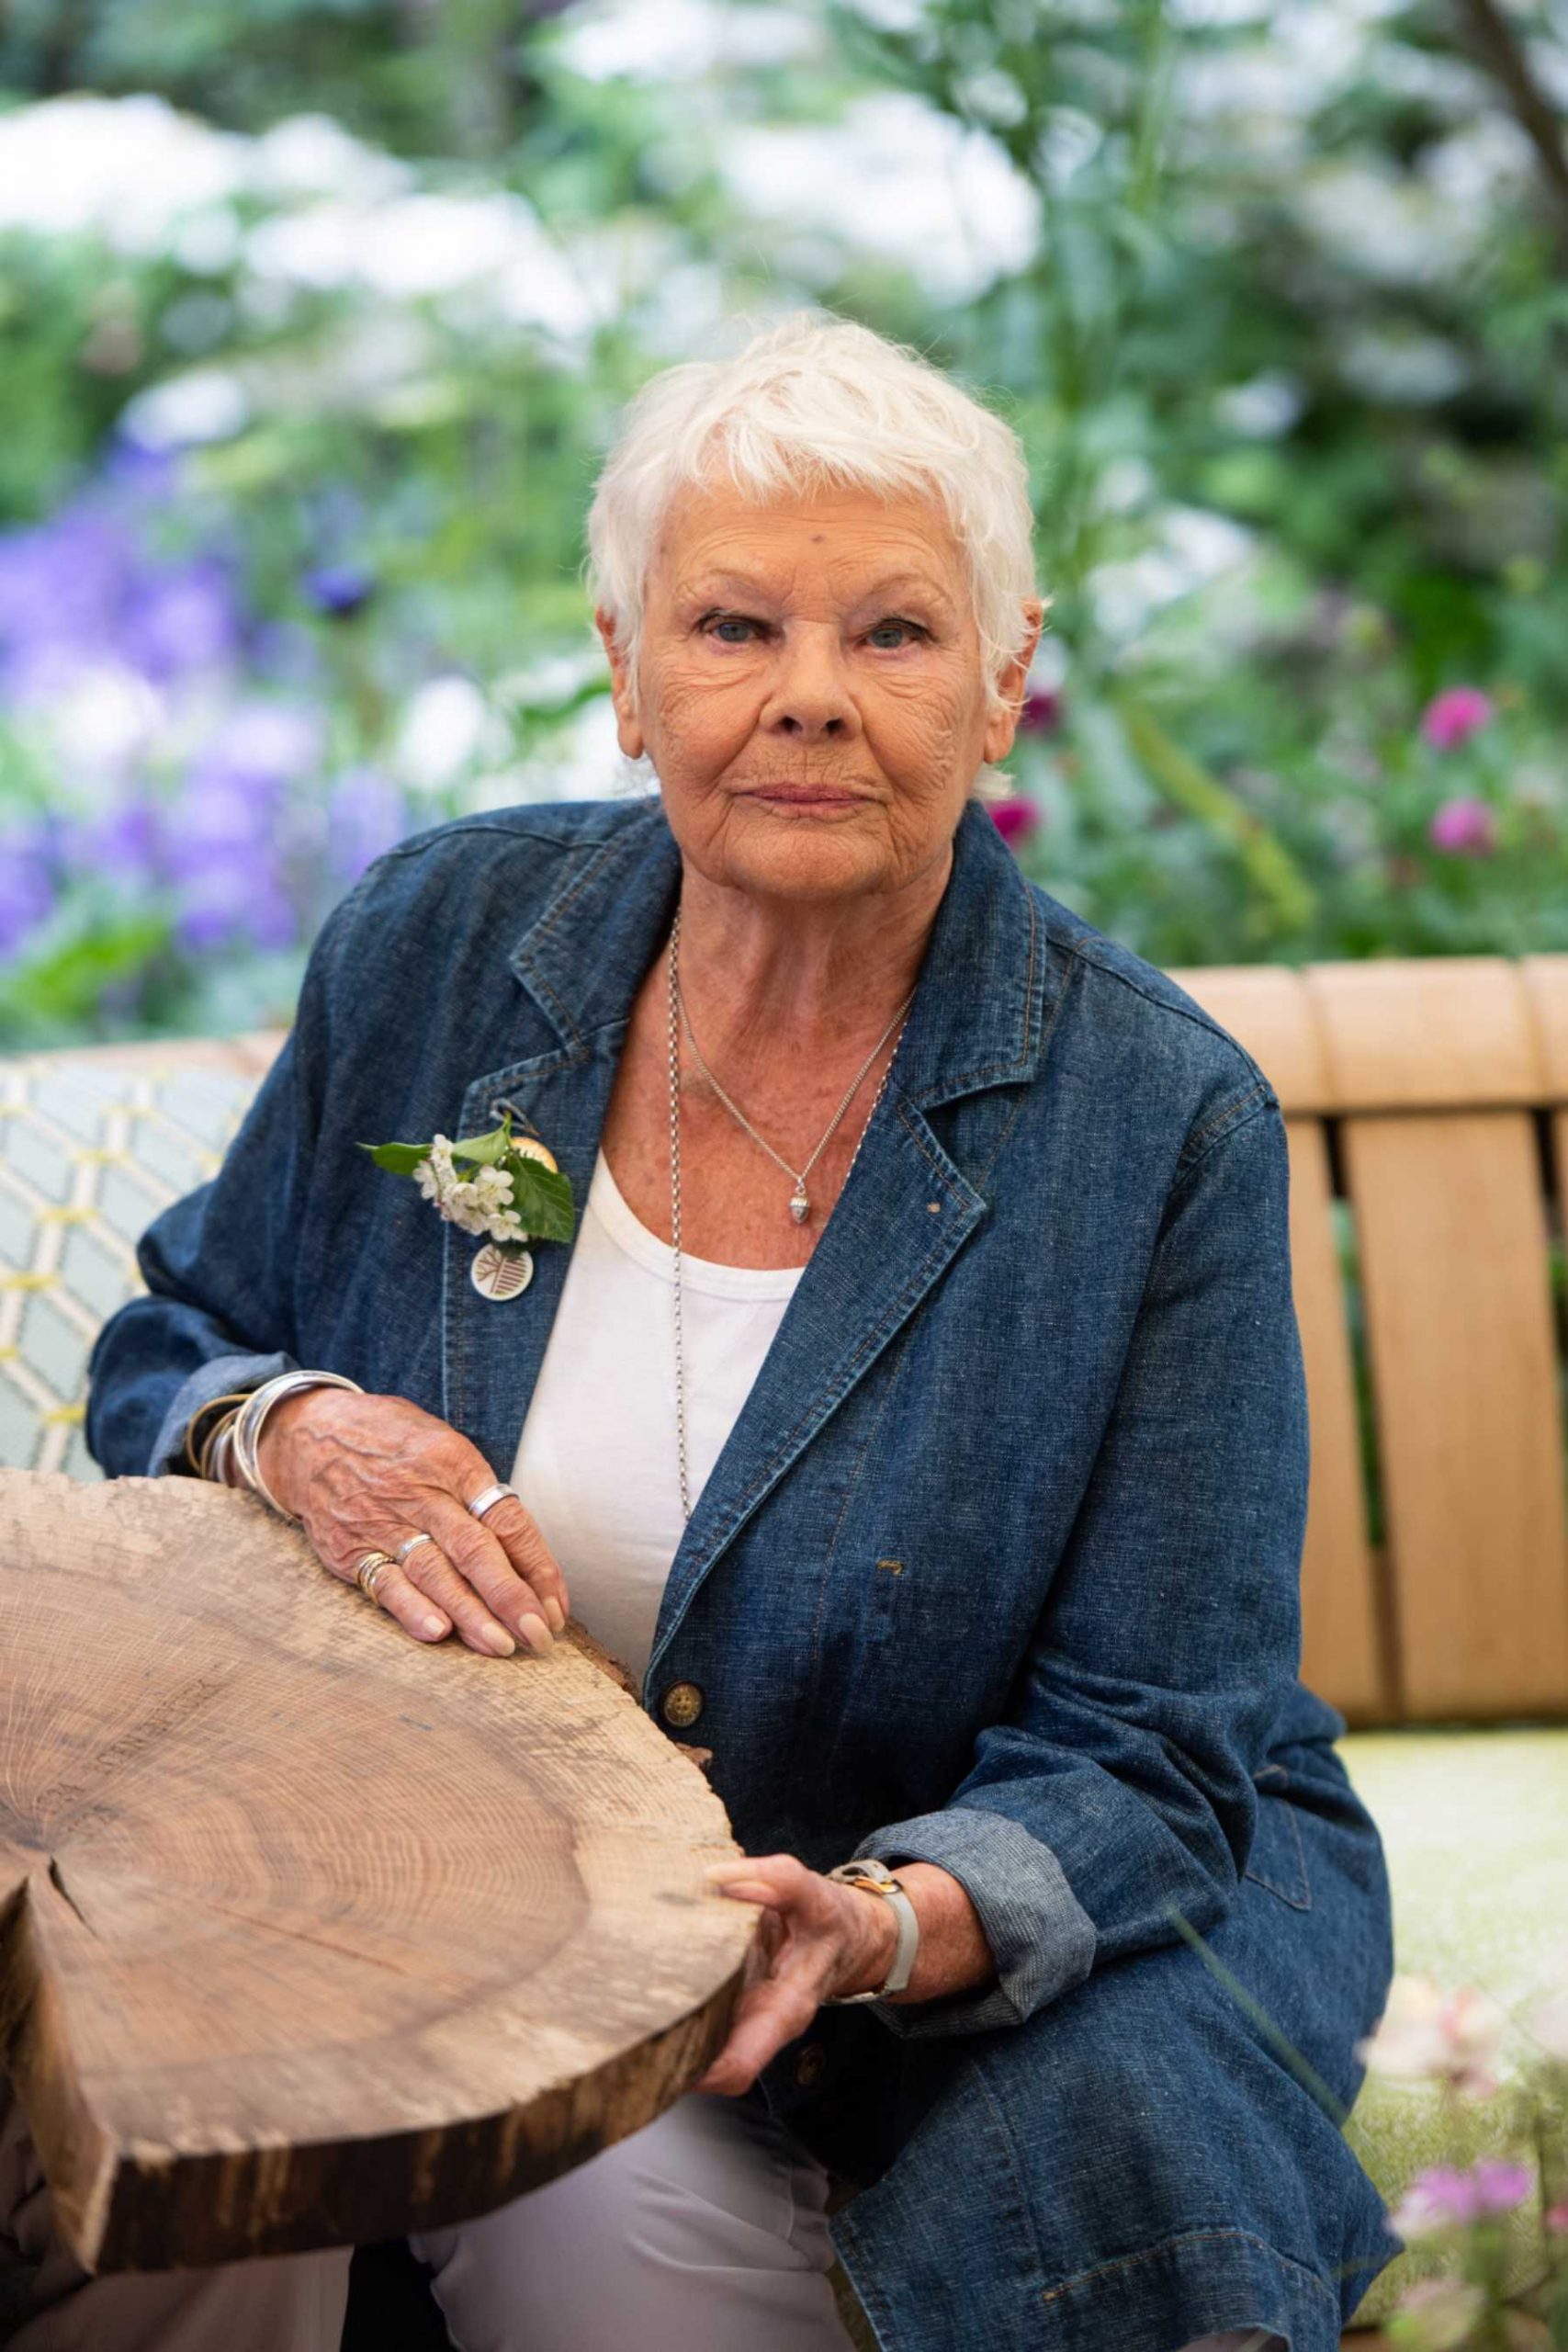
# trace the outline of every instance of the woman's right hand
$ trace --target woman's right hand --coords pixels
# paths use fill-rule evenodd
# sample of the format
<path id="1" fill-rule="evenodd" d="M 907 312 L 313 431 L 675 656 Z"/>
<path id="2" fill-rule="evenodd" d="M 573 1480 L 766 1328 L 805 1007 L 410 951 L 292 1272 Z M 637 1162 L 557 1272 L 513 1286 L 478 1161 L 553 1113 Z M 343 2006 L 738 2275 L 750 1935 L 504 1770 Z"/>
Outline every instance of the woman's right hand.
<path id="1" fill-rule="evenodd" d="M 286 1396 L 265 1417 L 257 1454 L 262 1476 L 282 1508 L 297 1514 L 324 1566 L 351 1584 L 359 1561 L 373 1549 L 395 1555 L 398 1544 L 423 1529 L 434 1540 L 413 1548 L 404 1566 L 393 1561 L 376 1579 L 376 1599 L 415 1639 L 439 1641 L 455 1626 L 468 1647 L 491 1655 L 512 1655 L 519 1639 L 547 1655 L 569 1613 L 565 1580 L 535 1521 L 520 1502 L 507 1496 L 478 1521 L 465 1506 L 496 1480 L 476 1447 L 446 1422 L 402 1398 L 323 1387 Z"/>

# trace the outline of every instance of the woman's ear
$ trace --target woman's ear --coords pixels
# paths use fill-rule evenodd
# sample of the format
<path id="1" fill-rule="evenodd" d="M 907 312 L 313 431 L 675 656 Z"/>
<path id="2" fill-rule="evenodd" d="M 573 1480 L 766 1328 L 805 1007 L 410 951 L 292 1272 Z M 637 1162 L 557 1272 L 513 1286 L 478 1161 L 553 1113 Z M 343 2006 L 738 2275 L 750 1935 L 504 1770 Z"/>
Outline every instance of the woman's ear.
<path id="1" fill-rule="evenodd" d="M 618 641 L 614 619 L 602 608 L 595 609 L 593 621 L 604 643 L 610 664 L 612 678 L 612 697 L 617 718 L 617 738 L 620 750 L 628 759 L 637 760 L 644 754 L 645 741 L 636 705 L 636 697 L 630 673 Z"/>
<path id="2" fill-rule="evenodd" d="M 983 749 L 984 761 L 994 763 L 1006 757 L 1012 748 L 1030 670 L 1040 639 L 1047 601 L 1033 597 L 1023 603 L 1026 633 L 1021 647 L 998 675 L 997 688 L 1004 707 L 992 712 L 987 725 Z"/>

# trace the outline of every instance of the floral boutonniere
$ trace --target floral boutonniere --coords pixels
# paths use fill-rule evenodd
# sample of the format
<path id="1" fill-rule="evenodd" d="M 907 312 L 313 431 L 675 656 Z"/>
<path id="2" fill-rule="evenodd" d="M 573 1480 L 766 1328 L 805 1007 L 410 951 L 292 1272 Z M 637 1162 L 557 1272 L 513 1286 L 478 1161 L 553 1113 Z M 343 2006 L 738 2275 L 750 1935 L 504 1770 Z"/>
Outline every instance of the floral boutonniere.
<path id="1" fill-rule="evenodd" d="M 491 1299 L 514 1297 L 533 1279 L 533 1260 L 525 1245 L 529 1239 L 570 1240 L 576 1218 L 571 1184 L 544 1144 L 533 1136 L 513 1135 L 510 1110 L 499 1126 L 484 1135 L 453 1140 L 438 1133 L 427 1143 L 360 1144 L 381 1169 L 413 1179 L 442 1217 L 472 1235 L 488 1237 L 487 1246 L 478 1253 L 469 1271 L 476 1288 Z"/>

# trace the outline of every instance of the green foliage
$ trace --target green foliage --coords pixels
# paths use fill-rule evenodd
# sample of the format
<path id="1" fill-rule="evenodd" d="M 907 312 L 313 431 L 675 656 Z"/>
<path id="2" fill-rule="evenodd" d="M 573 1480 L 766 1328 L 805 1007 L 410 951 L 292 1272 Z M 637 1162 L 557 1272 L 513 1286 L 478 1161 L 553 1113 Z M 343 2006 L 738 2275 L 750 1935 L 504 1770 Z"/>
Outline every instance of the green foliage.
<path id="1" fill-rule="evenodd" d="M 573 1232 L 575 1218 L 572 1188 L 566 1173 L 513 1147 L 509 1114 L 497 1128 L 479 1136 L 455 1140 L 451 1146 L 452 1159 L 474 1167 L 493 1167 L 513 1177 L 513 1186 L 509 1206 L 518 1214 L 525 1233 L 531 1238 L 569 1241 Z M 378 1145 L 359 1144 L 378 1166 L 392 1173 L 409 1177 L 430 1157 L 431 1145 L 393 1142 Z"/>
<path id="2" fill-rule="evenodd" d="M 601 659 L 579 582 L 587 499 L 625 401 L 658 366 L 715 347 L 723 313 L 821 302 L 916 345 L 1002 408 L 1029 451 L 1050 627 L 1012 770 L 1037 822 L 1019 855 L 1047 888 L 1156 963 L 1568 949 L 1568 579 L 1561 560 L 1568 477 L 1568 220 L 1559 172 L 1520 123 L 1519 89 L 1548 72 L 1549 34 L 1527 14 L 1501 20 L 1506 57 L 1480 37 L 1483 0 L 1371 14 L 1343 1 L 976 0 L 720 9 L 707 61 L 637 63 L 651 18 L 631 10 L 583 65 L 594 7 L 389 0 L 22 0 L 0 28 L 0 85 L 16 114 L 61 96 L 178 106 L 169 138 L 223 130 L 231 185 L 157 229 L 0 227 L 0 528 L 50 524 L 153 399 L 205 375 L 234 412 L 181 442 L 179 494 L 159 525 L 170 565 L 221 546 L 246 624 L 224 691 L 250 698 L 289 691 L 251 649 L 271 630 L 325 723 L 321 768 L 292 782 L 270 885 L 295 925 L 193 929 L 180 860 L 123 881 L 98 963 L 64 943 L 96 933 L 104 912 L 57 842 L 28 850 L 49 872 L 0 934 L 0 1040 L 138 1034 L 286 1017 L 308 938 L 348 877 L 321 834 L 341 777 L 373 768 L 404 795 L 406 828 L 501 802 L 620 786 Z M 18 826 L 85 824 L 108 789 L 46 719 L 0 698 L 0 858 Z M 931 166 L 906 185 L 822 202 L 815 184 L 854 164 L 865 104 L 899 102 Z M 969 202 L 965 267 L 891 217 L 967 142 L 1002 177 Z M 455 677 L 479 690 L 486 721 L 451 758 L 416 757 L 406 742 L 423 689 Z M 446 237 L 513 243 L 477 275 L 421 261 L 431 220 L 373 240 L 412 198 L 447 207 Z M 146 755 L 142 783 L 184 827 L 201 744 L 184 713 Z M 813 139 L 785 209 L 769 213 L 736 164 L 784 132 Z M 1422 717 L 1451 687 L 1484 690 L 1487 718 L 1456 739 Z M 328 610 L 308 590 L 315 567 L 362 568 L 365 598 Z M 1010 194 L 1035 232 L 1004 246 L 990 217 Z"/>

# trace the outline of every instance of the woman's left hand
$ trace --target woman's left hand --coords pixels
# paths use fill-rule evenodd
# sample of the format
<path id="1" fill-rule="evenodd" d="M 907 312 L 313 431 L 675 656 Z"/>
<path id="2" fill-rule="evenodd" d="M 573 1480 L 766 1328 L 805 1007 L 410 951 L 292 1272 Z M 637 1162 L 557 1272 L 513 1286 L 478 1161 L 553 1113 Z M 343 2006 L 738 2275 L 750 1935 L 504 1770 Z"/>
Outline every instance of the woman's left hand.
<path id="1" fill-rule="evenodd" d="M 693 2089 L 735 2097 L 743 2094 L 781 2049 L 806 2030 L 822 2000 L 881 1984 L 897 1944 L 897 1922 L 891 1907 L 881 1898 L 811 1871 L 791 1854 L 737 1858 L 708 1866 L 707 1876 L 717 1893 L 765 1905 L 757 1939 L 748 1959 L 745 1982 L 728 2041 Z"/>

